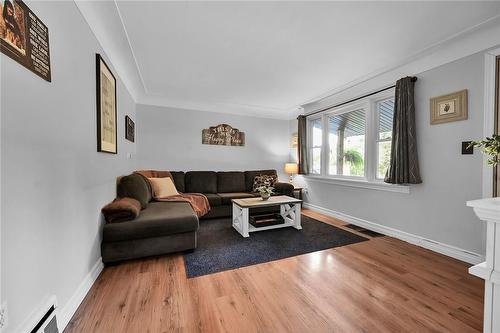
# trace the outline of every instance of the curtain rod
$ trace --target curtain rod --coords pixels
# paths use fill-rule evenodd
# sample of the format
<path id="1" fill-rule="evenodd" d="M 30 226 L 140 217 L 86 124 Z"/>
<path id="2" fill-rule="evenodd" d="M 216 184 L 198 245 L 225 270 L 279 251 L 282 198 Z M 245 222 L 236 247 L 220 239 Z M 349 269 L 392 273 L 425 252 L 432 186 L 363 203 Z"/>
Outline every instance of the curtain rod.
<path id="1" fill-rule="evenodd" d="M 392 86 L 385 88 L 379 90 L 359 97 L 357 97 L 342 103 L 318 110 L 308 114 L 304 115 L 306 117 L 320 113 L 328 110 L 334 108 L 345 105 L 346 104 L 368 97 L 390 89 L 395 88 L 396 85 L 392 85 Z M 417 77 L 412 77 L 410 81 L 415 82 L 417 81 Z"/>

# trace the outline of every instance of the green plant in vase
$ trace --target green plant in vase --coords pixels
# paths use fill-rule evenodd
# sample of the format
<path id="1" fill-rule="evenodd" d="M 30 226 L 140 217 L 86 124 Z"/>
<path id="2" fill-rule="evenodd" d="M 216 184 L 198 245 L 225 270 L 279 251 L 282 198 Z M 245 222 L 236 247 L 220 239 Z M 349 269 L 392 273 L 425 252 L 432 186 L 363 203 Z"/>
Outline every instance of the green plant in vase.
<path id="1" fill-rule="evenodd" d="M 274 188 L 268 185 L 264 185 L 257 188 L 256 189 L 256 190 L 260 195 L 263 201 L 268 200 L 272 193 L 273 195 L 274 191 Z"/>
<path id="2" fill-rule="evenodd" d="M 495 134 L 490 137 L 486 137 L 485 139 L 477 141 L 472 141 L 468 147 L 479 147 L 484 154 L 489 156 L 487 161 L 488 165 L 494 166 L 498 165 L 499 161 L 500 153 L 500 135 Z"/>

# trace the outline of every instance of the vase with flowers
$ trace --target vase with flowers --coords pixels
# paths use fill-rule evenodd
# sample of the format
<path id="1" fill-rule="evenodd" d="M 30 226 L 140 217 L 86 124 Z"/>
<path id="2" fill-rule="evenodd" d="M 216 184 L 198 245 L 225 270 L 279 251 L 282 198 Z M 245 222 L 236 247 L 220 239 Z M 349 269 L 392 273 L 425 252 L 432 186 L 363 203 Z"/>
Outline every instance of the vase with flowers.
<path id="1" fill-rule="evenodd" d="M 274 188 L 272 187 L 267 184 L 264 185 L 259 187 L 255 189 L 260 195 L 262 199 L 263 200 L 265 201 L 269 199 L 269 198 L 274 192 Z"/>

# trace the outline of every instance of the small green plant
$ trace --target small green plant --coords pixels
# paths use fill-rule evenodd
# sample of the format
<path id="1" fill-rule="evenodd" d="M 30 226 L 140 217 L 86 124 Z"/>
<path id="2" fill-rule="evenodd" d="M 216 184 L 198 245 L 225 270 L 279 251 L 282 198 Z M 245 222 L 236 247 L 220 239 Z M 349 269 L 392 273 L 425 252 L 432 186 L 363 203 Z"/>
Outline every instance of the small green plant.
<path id="1" fill-rule="evenodd" d="M 258 194 L 265 195 L 270 195 L 274 193 L 274 189 L 273 187 L 264 185 L 265 186 L 261 186 L 255 189 L 257 190 L 256 191 L 260 193 Z"/>
<path id="2" fill-rule="evenodd" d="M 500 152 L 500 135 L 495 134 L 490 137 L 486 137 L 485 139 L 477 141 L 473 141 L 469 144 L 469 148 L 472 147 L 479 147 L 484 154 L 489 156 L 488 161 L 487 160 L 488 165 L 496 166 L 499 162 Z"/>
<path id="3" fill-rule="evenodd" d="M 364 162 L 363 156 L 357 150 L 353 149 L 350 149 L 345 151 L 344 156 L 345 162 L 349 164 L 350 166 L 350 171 L 351 175 L 359 175 L 363 174 Z"/>

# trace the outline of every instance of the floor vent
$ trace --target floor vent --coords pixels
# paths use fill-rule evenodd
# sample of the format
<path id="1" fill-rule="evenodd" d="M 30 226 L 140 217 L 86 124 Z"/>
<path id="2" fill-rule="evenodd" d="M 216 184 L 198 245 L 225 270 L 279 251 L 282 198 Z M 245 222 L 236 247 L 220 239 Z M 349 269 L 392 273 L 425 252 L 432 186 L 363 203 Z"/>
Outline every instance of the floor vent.
<path id="1" fill-rule="evenodd" d="M 55 308 L 54 306 L 51 306 L 49 310 L 47 312 L 30 333 L 59 333 L 57 325 L 56 315 Z"/>

